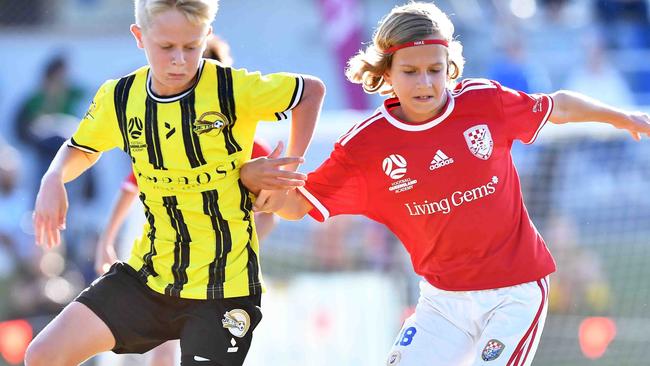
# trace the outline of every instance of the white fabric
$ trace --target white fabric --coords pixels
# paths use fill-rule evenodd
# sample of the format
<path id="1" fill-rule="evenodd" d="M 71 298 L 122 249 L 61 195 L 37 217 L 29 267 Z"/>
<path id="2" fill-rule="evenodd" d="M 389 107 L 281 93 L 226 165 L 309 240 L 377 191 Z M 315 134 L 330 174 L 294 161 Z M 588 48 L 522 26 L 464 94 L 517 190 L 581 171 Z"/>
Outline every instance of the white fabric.
<path id="1" fill-rule="evenodd" d="M 546 317 L 548 294 L 548 277 L 540 280 L 510 287 L 491 290 L 473 291 L 446 291 L 436 288 L 425 281 L 420 281 L 420 296 L 415 312 L 404 323 L 387 358 L 386 365 L 393 366 L 447 365 L 464 366 L 527 366 L 531 364 L 539 342 Z M 483 360 L 482 355 L 487 343 L 493 339 L 505 345 L 498 357 L 488 361 Z"/>

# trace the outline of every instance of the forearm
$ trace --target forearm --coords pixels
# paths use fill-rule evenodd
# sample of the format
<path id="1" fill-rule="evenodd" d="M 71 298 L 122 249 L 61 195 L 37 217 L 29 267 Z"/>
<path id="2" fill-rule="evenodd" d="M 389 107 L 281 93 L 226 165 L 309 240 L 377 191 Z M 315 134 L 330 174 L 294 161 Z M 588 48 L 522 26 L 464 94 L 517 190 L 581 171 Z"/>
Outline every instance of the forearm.
<path id="1" fill-rule="evenodd" d="M 99 158 L 101 154 L 89 154 L 82 151 L 68 146 L 64 143 L 57 152 L 43 178 L 43 180 L 52 177 L 60 178 L 64 184 L 75 179 L 92 166 Z"/>
<path id="2" fill-rule="evenodd" d="M 561 124 L 571 122 L 599 122 L 611 124 L 615 127 L 620 127 L 627 119 L 627 114 L 622 110 L 576 92 L 562 90 L 556 92 L 551 95 L 554 103 L 553 110 L 549 118 L 550 121 L 557 124 Z"/>
<path id="3" fill-rule="evenodd" d="M 303 97 L 299 104 L 292 110 L 292 124 L 286 154 L 288 156 L 304 156 L 307 149 L 312 138 L 316 124 L 318 120 L 325 92 L 325 86 L 319 79 L 307 76 L 304 76 L 305 83 Z M 297 165 L 290 165 L 286 168 L 292 170 L 297 170 Z"/>
<path id="4" fill-rule="evenodd" d="M 303 218 L 313 207 L 295 188 L 287 193 L 287 197 L 285 201 L 283 206 L 279 209 L 274 213 L 286 220 L 299 220 Z"/>
<path id="5" fill-rule="evenodd" d="M 262 241 L 268 236 L 273 229 L 276 224 L 276 216 L 272 213 L 263 212 L 259 212 L 255 214 L 255 218 L 256 230 L 259 240 Z"/>

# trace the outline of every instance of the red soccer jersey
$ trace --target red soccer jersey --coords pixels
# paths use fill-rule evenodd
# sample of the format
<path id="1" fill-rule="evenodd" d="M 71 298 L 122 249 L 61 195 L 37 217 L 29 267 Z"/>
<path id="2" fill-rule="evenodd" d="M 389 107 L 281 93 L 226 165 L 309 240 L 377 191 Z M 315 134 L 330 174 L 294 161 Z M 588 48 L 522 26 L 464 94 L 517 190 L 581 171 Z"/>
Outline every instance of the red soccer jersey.
<path id="1" fill-rule="evenodd" d="M 368 119 L 357 124 L 338 140 L 330 157 L 315 171 L 309 174 L 306 186 L 299 191 L 315 206 L 310 215 L 320 221 L 339 214 L 361 214 L 386 225 L 402 242 L 410 254 L 415 271 L 439 289 L 460 291 L 499 288 L 528 282 L 542 278 L 555 270 L 555 263 L 544 242 L 531 221 L 523 202 L 519 178 L 511 157 L 511 145 L 516 138 L 527 144 L 533 142 L 552 111 L 553 101 L 548 95 L 530 95 L 505 88 L 495 82 L 482 79 L 468 79 L 448 93 L 448 100 L 440 115 L 424 123 L 414 124 L 397 119 L 390 111 L 400 104 L 397 99 L 389 99 Z"/>

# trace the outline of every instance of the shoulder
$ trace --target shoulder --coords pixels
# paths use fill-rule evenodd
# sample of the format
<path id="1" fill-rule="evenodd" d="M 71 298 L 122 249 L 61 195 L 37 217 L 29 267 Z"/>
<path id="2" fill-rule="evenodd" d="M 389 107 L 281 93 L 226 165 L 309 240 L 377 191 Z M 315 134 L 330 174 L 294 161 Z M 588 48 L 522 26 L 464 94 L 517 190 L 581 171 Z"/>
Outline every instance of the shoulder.
<path id="1" fill-rule="evenodd" d="M 368 142 L 373 143 L 376 138 L 372 132 L 376 126 L 380 124 L 384 117 L 381 111 L 378 108 L 375 112 L 356 123 L 336 140 L 336 144 L 342 147 L 349 149 L 359 146 L 362 146 Z"/>
<path id="2" fill-rule="evenodd" d="M 497 81 L 481 78 L 466 78 L 456 85 L 451 92 L 454 97 L 469 93 L 473 95 L 489 94 L 493 94 L 496 90 L 501 88 L 501 85 Z"/>
<path id="3" fill-rule="evenodd" d="M 113 91 L 117 88 L 125 84 L 131 84 L 136 77 L 141 76 L 145 77 L 149 69 L 149 66 L 143 66 L 121 77 L 114 79 L 109 79 L 104 82 L 99 89 L 100 92 L 108 93 Z"/>

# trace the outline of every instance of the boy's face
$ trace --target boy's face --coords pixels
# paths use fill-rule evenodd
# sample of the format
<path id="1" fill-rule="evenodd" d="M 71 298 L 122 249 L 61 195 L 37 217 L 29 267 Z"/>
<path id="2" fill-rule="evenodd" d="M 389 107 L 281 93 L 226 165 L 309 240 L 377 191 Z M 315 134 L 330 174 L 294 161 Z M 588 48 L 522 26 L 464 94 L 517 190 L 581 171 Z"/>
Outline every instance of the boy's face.
<path id="1" fill-rule="evenodd" d="M 392 64 L 384 76 L 385 80 L 392 86 L 394 92 L 401 102 L 401 117 L 410 122 L 424 122 L 436 116 L 446 103 L 446 88 L 448 68 L 447 61 L 447 49 L 441 45 L 424 45 L 404 48 L 396 51 L 393 55 Z"/>
<path id="2" fill-rule="evenodd" d="M 159 95 L 171 95 L 179 93 L 189 88 L 194 82 L 197 71 L 199 67 L 207 36 L 211 33 L 211 28 L 207 25 L 197 25 L 188 21 L 183 14 L 176 10 L 172 9 L 159 14 L 153 18 L 146 30 L 132 24 L 131 30 L 136 39 L 138 46 L 144 49 L 152 72 L 152 88 Z"/>

